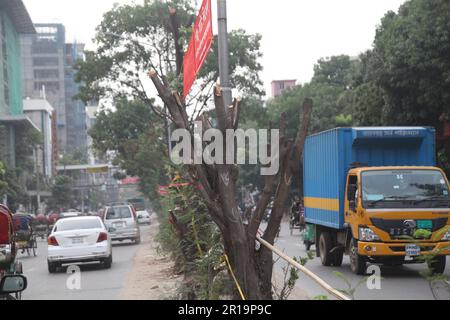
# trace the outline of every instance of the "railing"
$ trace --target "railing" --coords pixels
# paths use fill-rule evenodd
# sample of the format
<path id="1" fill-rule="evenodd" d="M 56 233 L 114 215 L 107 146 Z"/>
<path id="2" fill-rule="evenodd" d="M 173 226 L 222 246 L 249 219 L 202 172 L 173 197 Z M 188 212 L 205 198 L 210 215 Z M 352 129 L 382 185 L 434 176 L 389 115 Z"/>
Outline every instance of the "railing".
<path id="1" fill-rule="evenodd" d="M 350 298 L 341 292 L 332 287 L 322 279 L 312 272 L 291 258 L 269 243 L 263 239 L 257 234 L 257 239 L 259 242 L 281 258 L 286 261 L 291 265 L 308 276 L 328 292 L 335 297 L 340 300 L 351 300 Z"/>

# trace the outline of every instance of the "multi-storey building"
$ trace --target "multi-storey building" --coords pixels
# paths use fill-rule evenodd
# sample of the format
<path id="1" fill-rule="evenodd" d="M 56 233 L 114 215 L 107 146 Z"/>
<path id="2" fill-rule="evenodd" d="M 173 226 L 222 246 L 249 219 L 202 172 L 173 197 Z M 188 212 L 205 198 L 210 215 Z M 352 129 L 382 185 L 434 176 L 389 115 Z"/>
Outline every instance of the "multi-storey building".
<path id="1" fill-rule="evenodd" d="M 296 86 L 296 81 L 298 80 L 275 80 L 271 82 L 272 93 L 272 97 L 275 97 L 273 98 L 280 96 L 283 92 L 284 91 L 295 86 Z"/>
<path id="2" fill-rule="evenodd" d="M 41 99 L 25 99 L 23 103 L 24 105 L 24 112 L 39 129 L 43 138 L 43 143 L 39 150 L 37 150 L 36 165 L 37 170 L 44 176 L 48 178 L 51 178 L 56 170 L 53 153 L 53 120 L 54 110 L 47 100 Z"/>
<path id="3" fill-rule="evenodd" d="M 86 118 L 85 105 L 82 101 L 72 99 L 79 91 L 79 84 L 75 82 L 75 78 L 76 74 L 74 66 L 77 61 L 85 59 L 84 48 L 84 44 L 76 43 L 66 44 L 65 57 L 65 83 L 66 105 L 66 119 L 67 145 L 71 150 L 75 150 L 83 152 L 87 152 L 87 141 L 86 124 L 85 120 Z"/>
<path id="4" fill-rule="evenodd" d="M 23 74 L 24 90 L 23 98 L 44 98 L 52 105 L 56 112 L 57 142 L 59 151 L 63 153 L 71 153 L 77 150 L 85 150 L 87 146 L 87 140 L 85 124 L 85 111 L 83 102 L 72 99 L 78 92 L 79 86 L 75 81 L 75 73 L 74 66 L 77 60 L 84 59 L 84 45 L 76 43 L 66 43 L 65 36 L 65 27 L 61 24 L 46 23 L 44 24 L 35 24 L 37 34 L 22 37 L 22 54 L 24 66 Z"/>
<path id="5" fill-rule="evenodd" d="M 64 71 L 65 33 L 65 27 L 61 24 L 34 24 L 37 32 L 35 35 L 26 35 L 21 38 L 23 66 L 24 65 L 22 74 L 24 86 L 23 98 L 43 98 L 49 101 L 56 112 L 57 135 L 57 139 L 60 149 L 64 151 L 66 147 L 67 138 L 66 134 L 65 79 Z"/>
<path id="6" fill-rule="evenodd" d="M 86 105 L 86 130 L 89 131 L 95 124 L 97 115 L 98 107 L 97 105 L 92 106 L 88 105 L 87 107 Z M 87 138 L 88 152 L 88 164 L 93 165 L 98 163 L 98 161 L 96 157 L 93 152 L 92 147 L 93 142 L 91 137 L 88 134 Z"/>
<path id="7" fill-rule="evenodd" d="M 16 167 L 16 133 L 22 131 L 24 127 L 35 127 L 31 120 L 23 114 L 21 66 L 20 51 L 20 35 L 35 33 L 35 29 L 30 17 L 22 1 L 20 0 L 0 0 L 0 160 L 12 167 Z"/>

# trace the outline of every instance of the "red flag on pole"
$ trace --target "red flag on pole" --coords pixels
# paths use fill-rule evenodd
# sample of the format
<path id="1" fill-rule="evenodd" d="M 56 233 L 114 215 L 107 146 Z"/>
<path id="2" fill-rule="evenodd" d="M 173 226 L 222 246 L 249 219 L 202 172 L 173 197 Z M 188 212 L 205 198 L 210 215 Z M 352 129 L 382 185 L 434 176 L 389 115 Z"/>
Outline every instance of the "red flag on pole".
<path id="1" fill-rule="evenodd" d="M 193 83 L 195 82 L 197 71 L 196 73 L 195 52 L 194 47 L 193 34 L 191 38 L 190 44 L 185 54 L 183 62 L 183 66 L 184 96 L 185 97 L 187 96 Z"/>
<path id="2" fill-rule="evenodd" d="M 187 96 L 206 58 L 211 47 L 213 38 L 212 19 L 211 0 L 204 0 L 201 7 L 195 23 L 194 28 L 190 42 L 184 58 L 184 62 L 183 66 L 184 70 L 184 97 Z"/>

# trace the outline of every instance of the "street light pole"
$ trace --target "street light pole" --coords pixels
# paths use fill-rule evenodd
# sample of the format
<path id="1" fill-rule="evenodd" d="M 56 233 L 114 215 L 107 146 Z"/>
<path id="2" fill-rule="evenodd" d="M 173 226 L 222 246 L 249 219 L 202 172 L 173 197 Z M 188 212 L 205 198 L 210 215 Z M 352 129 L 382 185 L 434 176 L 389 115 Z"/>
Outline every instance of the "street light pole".
<path id="1" fill-rule="evenodd" d="M 36 182 L 36 190 L 37 210 L 36 214 L 40 214 L 40 205 L 41 201 L 40 192 L 40 174 L 39 169 L 40 171 L 39 162 L 39 146 L 37 145 L 35 149 L 35 162 Z"/>
<path id="2" fill-rule="evenodd" d="M 229 64 L 229 51 L 227 29 L 227 13 L 226 0 L 218 0 L 217 4 L 218 6 L 218 37 L 219 59 L 219 65 L 220 83 L 223 93 L 224 104 L 227 109 L 232 103 L 232 93 L 230 85 Z"/>

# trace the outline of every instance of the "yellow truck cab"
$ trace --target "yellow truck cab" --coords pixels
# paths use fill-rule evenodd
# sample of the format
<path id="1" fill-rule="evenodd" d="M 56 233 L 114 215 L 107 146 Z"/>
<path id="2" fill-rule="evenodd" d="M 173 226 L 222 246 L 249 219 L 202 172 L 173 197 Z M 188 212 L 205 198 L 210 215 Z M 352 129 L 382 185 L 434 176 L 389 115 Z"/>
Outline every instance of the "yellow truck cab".
<path id="1" fill-rule="evenodd" d="M 418 127 L 410 128 L 384 128 L 339 128 L 309 137 L 305 143 L 304 162 L 304 185 L 305 217 L 308 231 L 304 239 L 306 245 L 316 244 L 316 251 L 325 266 L 341 266 L 344 253 L 349 253 L 352 271 L 357 274 L 366 274 L 367 263 L 378 263 L 392 265 L 424 262 L 423 255 L 434 258 L 428 261 L 431 269 L 436 273 L 442 273 L 445 269 L 446 256 L 450 254 L 450 223 L 449 218 L 450 206 L 449 183 L 443 171 L 435 166 L 434 129 Z"/>

